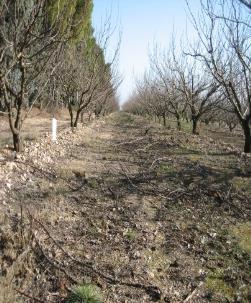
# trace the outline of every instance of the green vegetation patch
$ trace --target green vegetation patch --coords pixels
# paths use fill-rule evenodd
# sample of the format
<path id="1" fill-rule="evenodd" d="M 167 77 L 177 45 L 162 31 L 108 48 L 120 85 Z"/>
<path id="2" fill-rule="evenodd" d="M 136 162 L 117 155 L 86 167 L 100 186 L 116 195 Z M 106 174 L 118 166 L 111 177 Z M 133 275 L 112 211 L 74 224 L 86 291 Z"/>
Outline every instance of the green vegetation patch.
<path id="1" fill-rule="evenodd" d="M 215 271 L 210 274 L 207 278 L 206 283 L 206 287 L 207 287 L 216 293 L 222 295 L 229 300 L 233 299 L 235 295 L 235 289 L 233 288 L 224 281 L 224 270 L 222 269 L 216 269 Z"/>
<path id="2" fill-rule="evenodd" d="M 249 286 L 243 281 L 248 281 L 250 275 L 248 269 L 248 267 L 251 249 L 251 222 L 238 224 L 227 230 L 222 230 L 221 237 L 222 235 L 222 240 L 232 239 L 231 240 L 233 247 L 226 252 L 220 254 L 217 258 L 222 263 L 220 267 L 213 269 L 208 275 L 205 282 L 205 286 L 209 289 L 215 294 L 223 297 L 230 302 L 235 302 L 237 296 L 241 296 L 242 300 L 241 302 L 245 303 L 249 302 L 248 297 L 249 290 Z M 233 241 L 233 235 L 236 237 L 237 241 Z M 220 252 L 221 245 L 216 249 Z"/>
<path id="3" fill-rule="evenodd" d="M 136 240 L 138 235 L 136 230 L 134 230 L 130 228 L 129 228 L 125 230 L 123 234 L 124 234 L 124 235 L 127 239 L 127 240 L 131 241 L 135 241 Z"/>
<path id="4" fill-rule="evenodd" d="M 248 223 L 244 223 L 236 225 L 233 229 L 233 233 L 237 238 L 239 240 L 239 244 L 240 248 L 246 251 L 246 252 L 251 253 L 251 222 L 246 222 Z"/>
<path id="5" fill-rule="evenodd" d="M 11 146 L 13 143 L 13 139 L 10 137 L 6 137 L 4 138 L 0 138 L 0 148 L 2 148 L 6 146 Z"/>
<path id="6" fill-rule="evenodd" d="M 49 3 L 48 9 L 50 20 L 52 24 L 59 21 L 58 27 L 62 33 L 67 30 L 71 32 L 71 37 L 74 41 L 78 42 L 83 38 L 89 38 L 92 34 L 91 19 L 93 8 L 93 0 L 73 0 L 69 1 L 65 0 L 51 0 L 47 3 Z M 59 20 L 56 19 L 60 16 Z"/>
<path id="7" fill-rule="evenodd" d="M 100 290 L 96 285 L 89 284 L 85 284 L 87 285 L 79 286 L 73 289 L 67 301 L 67 303 L 83 303 L 81 302 L 88 303 L 102 303 L 102 298 Z"/>
<path id="8" fill-rule="evenodd" d="M 225 274 L 225 270 L 221 268 L 214 269 L 216 270 L 212 272 L 211 272 L 209 276 L 207 277 L 205 286 L 215 293 L 216 294 L 222 296 L 230 302 L 236 301 L 235 300 L 238 293 L 241 294 L 242 300 L 241 302 L 246 303 L 250 302 L 249 301 L 248 296 L 248 287 L 247 285 L 243 285 L 241 289 L 234 286 L 229 283 L 227 279 Z"/>
<path id="9" fill-rule="evenodd" d="M 160 173 L 171 174 L 169 175 L 175 177 L 177 174 L 177 172 L 175 168 L 167 164 L 162 163 L 162 164 L 159 165 L 158 170 Z"/>
<path id="10" fill-rule="evenodd" d="M 137 232 L 131 229 L 127 229 L 129 230 L 126 230 L 125 234 L 126 238 L 130 241 L 134 241 L 135 240 L 137 236 Z"/>
<path id="11" fill-rule="evenodd" d="M 251 178 L 245 177 L 234 177 L 232 181 L 232 183 L 235 189 L 242 192 L 247 194 L 250 195 L 251 193 Z"/>

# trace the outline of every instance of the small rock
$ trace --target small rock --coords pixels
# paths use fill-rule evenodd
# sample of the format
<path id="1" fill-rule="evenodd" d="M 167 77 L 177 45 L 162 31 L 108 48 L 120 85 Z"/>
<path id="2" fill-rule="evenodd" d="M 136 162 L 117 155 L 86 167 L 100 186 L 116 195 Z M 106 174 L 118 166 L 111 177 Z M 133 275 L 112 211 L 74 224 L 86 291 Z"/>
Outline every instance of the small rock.
<path id="1" fill-rule="evenodd" d="M 170 265 L 170 267 L 174 267 L 175 268 L 179 267 L 178 261 L 176 260 L 174 260 Z"/>
<path id="2" fill-rule="evenodd" d="M 136 251 L 133 255 L 134 258 L 139 259 L 141 256 L 140 252 L 138 251 Z"/>

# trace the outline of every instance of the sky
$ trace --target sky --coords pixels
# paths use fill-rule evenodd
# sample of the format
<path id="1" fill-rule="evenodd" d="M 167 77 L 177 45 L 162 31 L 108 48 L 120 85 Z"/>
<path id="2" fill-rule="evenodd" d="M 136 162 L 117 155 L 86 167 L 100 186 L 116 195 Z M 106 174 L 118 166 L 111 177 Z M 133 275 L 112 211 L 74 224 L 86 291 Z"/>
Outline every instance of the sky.
<path id="1" fill-rule="evenodd" d="M 136 79 L 140 78 L 149 65 L 149 53 L 156 43 L 164 48 L 168 46 L 174 34 L 178 41 L 180 41 L 181 36 L 188 35 L 189 39 L 193 39 L 196 36 L 187 13 L 187 9 L 185 0 L 94 0 L 93 24 L 96 35 L 102 27 L 101 25 L 107 18 L 107 16 L 111 16 L 111 21 L 113 28 L 117 27 L 109 44 L 109 53 L 111 54 L 116 47 L 120 32 L 122 33 L 121 38 L 121 44 L 119 58 L 119 70 L 123 78 L 123 82 L 119 88 L 118 92 L 120 100 L 120 104 L 124 103 L 132 93 L 135 86 Z M 198 0 L 190 0 L 191 6 L 194 12 L 198 7 Z"/>

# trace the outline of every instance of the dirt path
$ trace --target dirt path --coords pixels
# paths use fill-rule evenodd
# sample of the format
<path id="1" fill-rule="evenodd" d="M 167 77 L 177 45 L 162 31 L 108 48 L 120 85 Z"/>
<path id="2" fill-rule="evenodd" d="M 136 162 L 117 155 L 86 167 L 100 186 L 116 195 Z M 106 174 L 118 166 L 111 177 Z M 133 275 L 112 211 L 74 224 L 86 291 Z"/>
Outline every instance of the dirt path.
<path id="1" fill-rule="evenodd" d="M 29 257 L 25 257 L 23 273 L 13 274 L 17 285 L 27 295 L 50 302 L 65 302 L 62 298 L 66 297 L 73 284 L 91 283 L 100 286 L 104 303 L 113 302 L 248 302 L 248 293 L 250 257 L 249 248 L 239 246 L 235 228 L 245 227 L 249 233 L 250 208 L 248 192 L 236 190 L 236 178 L 242 177 L 250 180 L 250 169 L 248 161 L 240 162 L 238 155 L 227 145 L 184 134 L 162 129 L 157 125 L 150 125 L 144 120 L 120 112 L 73 133 L 67 131 L 60 137 L 57 145 L 52 147 L 47 138 L 36 147 L 27 147 L 26 154 L 11 166 L 10 189 L 4 191 L 4 209 L 12 223 L 4 234 L 12 231 L 12 237 L 20 239 L 3 245 L 2 264 L 5 271 L 18 262 L 24 243 L 30 247 Z M 19 228 L 13 229 L 13 219 Z M 23 295 L 27 302 L 34 302 Z M 22 217 L 19 211 L 22 204 Z"/>

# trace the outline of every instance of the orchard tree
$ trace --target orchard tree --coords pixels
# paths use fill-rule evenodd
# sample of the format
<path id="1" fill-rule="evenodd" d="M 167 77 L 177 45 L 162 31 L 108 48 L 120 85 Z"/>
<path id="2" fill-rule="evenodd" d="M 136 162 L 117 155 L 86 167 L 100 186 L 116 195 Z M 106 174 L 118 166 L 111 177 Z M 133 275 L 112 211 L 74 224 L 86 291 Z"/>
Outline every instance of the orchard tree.
<path id="1" fill-rule="evenodd" d="M 195 61 L 191 62 L 186 56 L 183 61 L 182 58 L 177 59 L 174 52 L 174 64 L 171 68 L 176 81 L 174 81 L 176 90 L 180 92 L 182 97 L 189 110 L 188 114 L 191 118 L 192 122 L 192 134 L 198 134 L 198 123 L 208 112 L 212 112 L 221 100 L 221 96 L 218 90 L 218 84 L 202 69 L 198 67 Z"/>
<path id="2" fill-rule="evenodd" d="M 244 148 L 244 152 L 251 153 L 251 131 L 250 127 L 251 117 L 251 70 L 250 66 L 251 51 L 250 47 L 251 41 L 251 32 L 249 11 L 246 10 L 249 5 L 249 1 L 228 0 L 224 1 L 201 0 L 202 13 L 199 20 L 192 14 L 194 26 L 200 40 L 200 47 L 189 52 L 189 54 L 204 64 L 208 71 L 219 85 L 226 100 L 239 121 L 242 128 L 245 140 Z"/>
<path id="3" fill-rule="evenodd" d="M 1 101 L 7 110 L 10 128 L 13 136 L 14 149 L 18 152 L 22 150 L 22 144 L 21 133 L 24 122 L 34 105 L 39 103 L 45 96 L 48 84 L 55 75 L 60 62 L 59 60 L 60 54 L 66 45 L 80 39 L 89 26 L 92 7 L 92 1 L 88 0 L 82 1 L 76 0 L 72 1 L 58 0 L 1 0 L 0 5 L 0 85 L 0 95 Z"/>
<path id="4" fill-rule="evenodd" d="M 21 130 L 25 119 L 30 111 L 32 106 L 42 93 L 48 81 L 48 72 L 52 75 L 55 71 L 55 66 L 51 69 L 51 63 L 59 45 L 59 36 L 57 30 L 59 19 L 55 19 L 51 24 L 44 14 L 48 8 L 48 2 L 44 0 L 32 0 L 28 1 L 24 0 L 16 0 L 12 1 L 2 0 L 0 4 L 1 22 L 0 37 L 0 62 L 1 66 L 0 73 L 0 91 L 3 96 L 5 105 L 8 111 L 9 123 L 13 137 L 14 149 L 18 152 L 22 150 Z"/>

